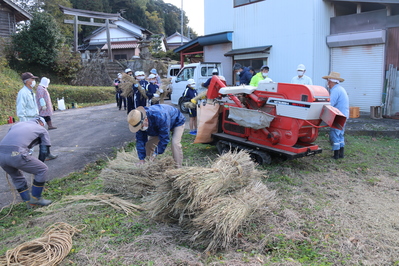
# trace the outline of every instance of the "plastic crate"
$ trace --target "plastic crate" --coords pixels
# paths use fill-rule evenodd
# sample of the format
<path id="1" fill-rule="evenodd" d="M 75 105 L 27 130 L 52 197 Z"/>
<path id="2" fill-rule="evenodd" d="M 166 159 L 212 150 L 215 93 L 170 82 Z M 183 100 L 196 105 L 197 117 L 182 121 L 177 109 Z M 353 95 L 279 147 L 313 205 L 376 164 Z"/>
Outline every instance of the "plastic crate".
<path id="1" fill-rule="evenodd" d="M 352 118 L 356 118 L 360 117 L 360 107 L 352 107 L 348 108 L 350 109 L 350 116 L 348 117 Z"/>

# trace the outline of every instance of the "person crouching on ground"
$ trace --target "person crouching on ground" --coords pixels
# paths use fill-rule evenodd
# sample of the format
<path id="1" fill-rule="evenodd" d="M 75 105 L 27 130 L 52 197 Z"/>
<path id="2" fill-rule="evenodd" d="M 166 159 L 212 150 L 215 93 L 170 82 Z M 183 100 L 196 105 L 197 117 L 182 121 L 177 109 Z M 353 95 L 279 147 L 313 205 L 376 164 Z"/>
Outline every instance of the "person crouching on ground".
<path id="1" fill-rule="evenodd" d="M 185 123 L 185 116 L 176 108 L 170 105 L 162 104 L 157 104 L 149 107 L 139 107 L 131 111 L 128 115 L 127 120 L 129 124 L 129 128 L 131 132 L 136 133 L 136 147 L 140 163 L 145 163 L 145 159 L 153 161 L 158 154 L 163 154 L 170 140 L 170 132 L 172 132 L 171 146 L 172 154 L 178 168 L 182 168 L 183 154 L 181 140 L 184 131 Z"/>
<path id="2" fill-rule="evenodd" d="M 193 98 L 197 96 L 198 94 L 197 90 L 195 88 L 195 83 L 194 79 L 189 79 L 185 90 L 182 95 L 184 102 L 190 102 Z M 196 108 L 190 108 L 188 109 L 189 113 L 189 115 L 190 121 L 189 119 L 190 133 L 192 135 L 196 135 L 197 133 L 197 112 Z"/>
<path id="3" fill-rule="evenodd" d="M 12 126 L 0 143 L 0 165 L 5 172 L 9 174 L 14 185 L 21 197 L 23 201 L 27 203 L 28 208 L 32 205 L 37 205 L 46 206 L 52 203 L 50 200 L 43 199 L 41 195 L 44 188 L 44 185 L 47 180 L 47 173 L 48 169 L 47 165 L 43 163 L 46 157 L 48 149 L 51 145 L 50 138 L 48 132 L 45 128 L 46 122 L 43 117 L 38 117 L 32 120 L 17 123 Z M 36 145 L 40 145 L 39 158 L 37 159 L 30 154 L 30 149 Z M 26 179 L 23 172 L 34 174 L 33 184 L 30 190 Z"/>

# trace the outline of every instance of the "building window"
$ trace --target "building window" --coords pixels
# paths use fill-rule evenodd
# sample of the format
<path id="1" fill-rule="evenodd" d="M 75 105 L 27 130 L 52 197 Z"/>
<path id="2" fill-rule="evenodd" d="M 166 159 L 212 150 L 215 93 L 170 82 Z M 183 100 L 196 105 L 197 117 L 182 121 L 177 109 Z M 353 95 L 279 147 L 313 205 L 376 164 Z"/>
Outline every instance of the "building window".
<path id="1" fill-rule="evenodd" d="M 127 55 L 125 54 L 116 54 L 118 55 L 114 55 L 114 59 L 117 60 L 127 60 Z"/>
<path id="2" fill-rule="evenodd" d="M 253 67 L 256 73 L 260 71 L 260 69 L 263 65 L 267 65 L 267 58 L 257 58 L 255 59 L 249 59 L 239 60 L 235 60 L 235 63 L 239 63 L 240 64 L 244 67 L 249 67 L 249 66 Z M 234 83 L 235 84 L 239 79 L 238 75 L 233 75 Z"/>
<path id="3" fill-rule="evenodd" d="M 264 1 L 266 0 L 234 0 L 234 7 L 237 7 L 245 5 L 254 3 Z"/>

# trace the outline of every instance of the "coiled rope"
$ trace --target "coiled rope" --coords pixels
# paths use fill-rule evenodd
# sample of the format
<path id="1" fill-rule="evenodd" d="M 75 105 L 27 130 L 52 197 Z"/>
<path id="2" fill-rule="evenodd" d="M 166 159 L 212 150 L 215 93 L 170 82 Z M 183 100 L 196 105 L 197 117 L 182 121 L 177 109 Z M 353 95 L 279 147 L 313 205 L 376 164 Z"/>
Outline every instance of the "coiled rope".
<path id="1" fill-rule="evenodd" d="M 51 266 L 59 264 L 69 253 L 72 247 L 72 238 L 74 234 L 79 232 L 86 228 L 86 225 L 81 225 L 74 227 L 66 223 L 60 222 L 54 224 L 46 229 L 46 230 L 40 238 L 24 243 L 13 249 L 7 251 L 5 256 L 0 257 L 0 265 L 4 265 L 11 266 L 15 265 L 44 266 Z"/>

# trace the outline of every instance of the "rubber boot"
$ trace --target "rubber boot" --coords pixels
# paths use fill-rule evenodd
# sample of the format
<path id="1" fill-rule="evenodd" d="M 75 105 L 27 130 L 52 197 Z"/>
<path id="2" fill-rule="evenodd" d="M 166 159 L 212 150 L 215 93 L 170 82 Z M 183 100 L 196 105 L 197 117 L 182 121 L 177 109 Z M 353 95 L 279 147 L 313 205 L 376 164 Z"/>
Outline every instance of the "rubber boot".
<path id="1" fill-rule="evenodd" d="M 31 198 L 29 189 L 26 185 L 25 187 L 21 189 L 17 189 L 17 190 L 19 193 L 23 201 L 24 202 L 25 202 L 28 209 L 32 208 L 31 207 L 29 203 Z"/>
<path id="2" fill-rule="evenodd" d="M 48 122 L 47 120 L 48 130 L 51 130 L 56 129 L 58 128 L 52 125 L 52 121 L 50 119 Z"/>
<path id="3" fill-rule="evenodd" d="M 29 203 L 32 205 L 48 206 L 49 205 L 53 202 L 52 201 L 44 199 L 41 196 L 42 192 L 44 188 L 44 182 L 38 182 L 34 180 L 33 183 L 31 191 L 31 195 Z"/>
<path id="4" fill-rule="evenodd" d="M 339 158 L 344 158 L 344 147 L 341 147 L 339 151 Z"/>
<path id="5" fill-rule="evenodd" d="M 57 155 L 55 155 L 51 154 L 50 149 L 51 148 L 47 146 L 47 152 L 46 161 L 55 159 L 59 156 Z"/>
<path id="6" fill-rule="evenodd" d="M 333 160 L 334 159 L 339 159 L 339 154 L 340 150 L 334 150 Z"/>

